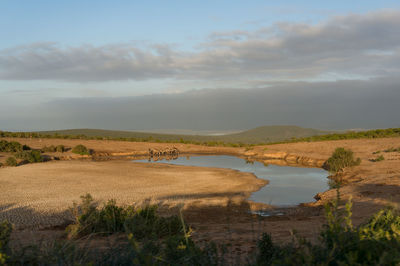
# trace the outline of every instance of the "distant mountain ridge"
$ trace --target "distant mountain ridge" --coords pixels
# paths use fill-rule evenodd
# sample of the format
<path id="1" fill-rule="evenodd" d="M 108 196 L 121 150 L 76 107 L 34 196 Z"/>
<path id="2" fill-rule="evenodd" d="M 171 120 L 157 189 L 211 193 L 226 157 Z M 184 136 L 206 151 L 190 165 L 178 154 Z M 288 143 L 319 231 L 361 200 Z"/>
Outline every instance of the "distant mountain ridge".
<path id="1" fill-rule="evenodd" d="M 288 126 L 263 126 L 237 133 L 231 134 L 214 136 L 173 134 L 167 134 L 143 132 L 106 130 L 100 129 L 76 129 L 47 131 L 41 131 L 37 133 L 55 135 L 53 134 L 64 135 L 84 135 L 90 137 L 130 138 L 145 139 L 151 138 L 155 140 L 166 141 L 181 141 L 179 140 L 206 142 L 217 141 L 231 143 L 246 143 L 251 144 L 272 142 L 276 142 L 286 140 L 293 138 L 300 138 L 333 133 L 335 131 L 326 131 L 309 128 L 304 128 L 297 126 L 286 125 Z"/>
<path id="2" fill-rule="evenodd" d="M 231 134 L 223 136 L 227 139 L 237 140 L 245 140 L 252 139 L 256 140 L 260 142 L 273 142 L 291 139 L 292 138 L 300 138 L 327 134 L 335 132 L 333 131 L 325 131 L 316 129 L 308 128 L 304 128 L 297 126 L 289 126 L 263 126 L 252 129 L 238 133 Z"/>

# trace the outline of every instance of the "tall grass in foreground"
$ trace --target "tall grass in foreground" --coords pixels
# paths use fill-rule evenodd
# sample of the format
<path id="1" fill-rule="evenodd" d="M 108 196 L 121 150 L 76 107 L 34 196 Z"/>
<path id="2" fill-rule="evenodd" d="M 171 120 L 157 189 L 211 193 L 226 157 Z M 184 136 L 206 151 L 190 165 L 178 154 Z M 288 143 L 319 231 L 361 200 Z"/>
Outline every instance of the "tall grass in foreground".
<path id="1" fill-rule="evenodd" d="M 115 232 L 125 232 L 127 237 L 126 241 L 111 245 L 107 248 L 96 248 L 90 245 L 82 245 L 82 239 L 59 241 L 47 246 L 30 246 L 15 250 L 9 248 L 8 244 L 12 226 L 7 222 L 0 223 L 0 264 L 13 265 L 231 265 L 232 261 L 226 261 L 226 249 L 213 243 L 203 246 L 199 246 L 192 240 L 190 227 L 186 226 L 182 217 L 171 218 L 180 223 L 180 229 L 164 234 L 164 231 L 155 225 L 160 218 L 154 211 L 155 207 L 150 206 L 140 209 L 118 208 L 112 200 L 101 207 L 94 206 L 92 197 L 87 195 L 82 198 L 82 203 L 74 206 L 81 209 L 73 226 L 81 235 L 87 235 L 92 233 L 111 234 Z M 256 251 L 248 256 L 246 260 L 248 265 L 396 265 L 400 263 L 400 217 L 398 212 L 392 208 L 383 209 L 370 218 L 368 222 L 357 227 L 353 226 L 351 221 L 352 209 L 351 199 L 343 207 L 338 189 L 336 199 L 325 206 L 326 222 L 320 233 L 320 240 L 318 244 L 313 244 L 295 234 L 293 242 L 283 245 L 275 244 L 270 235 L 265 233 L 259 239 Z M 129 219 L 137 219 L 135 223 L 124 226 Z"/>
<path id="2" fill-rule="evenodd" d="M 180 218 L 176 215 L 168 217 L 160 217 L 157 213 L 157 205 L 148 205 L 141 207 L 136 207 L 132 206 L 124 207 L 117 206 L 115 200 L 110 200 L 99 208 L 90 194 L 86 194 L 85 196 L 81 196 L 81 204 L 74 203 L 72 210 L 75 217 L 75 222 L 67 227 L 67 232 L 70 238 L 78 238 L 93 234 L 104 235 L 108 235 L 119 232 L 122 232 L 133 235 L 135 239 L 153 238 L 158 239 L 170 235 L 182 234 L 183 230 Z"/>
<path id="3" fill-rule="evenodd" d="M 358 227 L 353 226 L 351 220 L 351 201 L 350 199 L 344 207 L 339 206 L 340 198 L 338 189 L 338 195 L 337 200 L 325 206 L 326 216 L 327 221 L 320 234 L 320 242 L 317 244 L 313 244 L 302 238 L 298 237 L 295 242 L 283 246 L 275 245 L 272 241 L 270 235 L 264 234 L 258 244 L 259 252 L 256 265 L 398 265 L 400 262 L 400 217 L 398 212 L 391 208 L 384 209 L 375 214 L 367 223 Z"/>

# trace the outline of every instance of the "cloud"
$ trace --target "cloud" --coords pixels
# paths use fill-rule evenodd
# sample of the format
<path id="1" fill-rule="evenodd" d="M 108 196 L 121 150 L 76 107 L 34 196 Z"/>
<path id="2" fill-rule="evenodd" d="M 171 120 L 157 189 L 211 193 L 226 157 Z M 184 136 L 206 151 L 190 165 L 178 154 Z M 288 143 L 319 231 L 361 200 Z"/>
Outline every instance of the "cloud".
<path id="1" fill-rule="evenodd" d="M 197 90 L 173 94 L 162 94 L 132 97 L 106 97 L 74 98 L 55 100 L 40 106 L 36 106 L 31 110 L 20 109 L 21 117 L 16 117 L 15 113 L 0 114 L 0 124 L 9 128 L 26 130 L 35 129 L 90 128 L 147 130 L 154 129 L 231 130 L 252 128 L 262 125 L 281 125 L 287 124 L 326 129 L 367 128 L 400 127 L 400 119 L 398 115 L 400 111 L 399 101 L 400 97 L 400 79 L 392 77 L 365 81 L 307 82 L 291 82 L 261 89 L 221 89 Z"/>
<path id="2" fill-rule="evenodd" d="M 165 45 L 151 45 L 144 47 L 129 43 L 100 46 L 85 45 L 74 47 L 66 47 L 53 43 L 40 43 L 0 50 L 0 80 L 56 80 L 78 82 L 94 82 L 122 80 L 172 79 L 181 80 L 221 80 L 225 79 L 246 80 L 261 79 L 267 81 L 303 79 L 314 79 L 325 75 L 334 74 L 341 78 L 348 76 L 379 77 L 400 74 L 400 10 L 383 10 L 361 15 L 355 14 L 334 17 L 325 22 L 314 25 L 297 23 L 280 23 L 251 32 L 241 30 L 211 34 L 208 39 L 193 51 L 184 51 Z"/>

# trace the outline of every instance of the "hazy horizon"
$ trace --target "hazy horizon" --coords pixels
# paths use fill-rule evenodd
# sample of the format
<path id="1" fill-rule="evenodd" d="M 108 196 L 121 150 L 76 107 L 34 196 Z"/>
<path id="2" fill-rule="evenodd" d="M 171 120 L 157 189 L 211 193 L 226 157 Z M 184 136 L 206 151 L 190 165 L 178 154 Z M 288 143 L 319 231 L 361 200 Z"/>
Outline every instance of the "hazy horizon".
<path id="1" fill-rule="evenodd" d="M 307 1 L 288 1 L 284 3 L 259 1 L 203 1 L 199 3 L 183 1 L 114 1 L 78 1 L 58 2 L 41 0 L 22 4 L 17 1 L 1 1 L 0 31 L 2 35 L 0 46 L 0 130 L 27 131 L 84 128 L 152 131 L 160 129 L 193 132 L 223 132 L 244 130 L 266 125 L 291 125 L 326 130 L 363 129 L 400 127 L 399 111 L 400 91 L 400 3 L 396 1 L 337 1 L 333 2 Z"/>

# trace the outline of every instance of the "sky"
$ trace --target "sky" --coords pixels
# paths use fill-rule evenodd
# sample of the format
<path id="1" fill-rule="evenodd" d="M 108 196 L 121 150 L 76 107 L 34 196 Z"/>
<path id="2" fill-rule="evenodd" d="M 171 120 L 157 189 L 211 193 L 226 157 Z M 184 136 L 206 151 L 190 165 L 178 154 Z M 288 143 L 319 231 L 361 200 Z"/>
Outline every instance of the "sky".
<path id="1" fill-rule="evenodd" d="M 1 0 L 0 5 L 0 130 L 42 130 L 76 128 L 96 128 L 126 130 L 182 129 L 189 130 L 239 130 L 265 125 L 295 125 L 324 129 L 400 127 L 399 111 L 400 89 L 400 1 L 134 1 L 45 1 Z"/>

